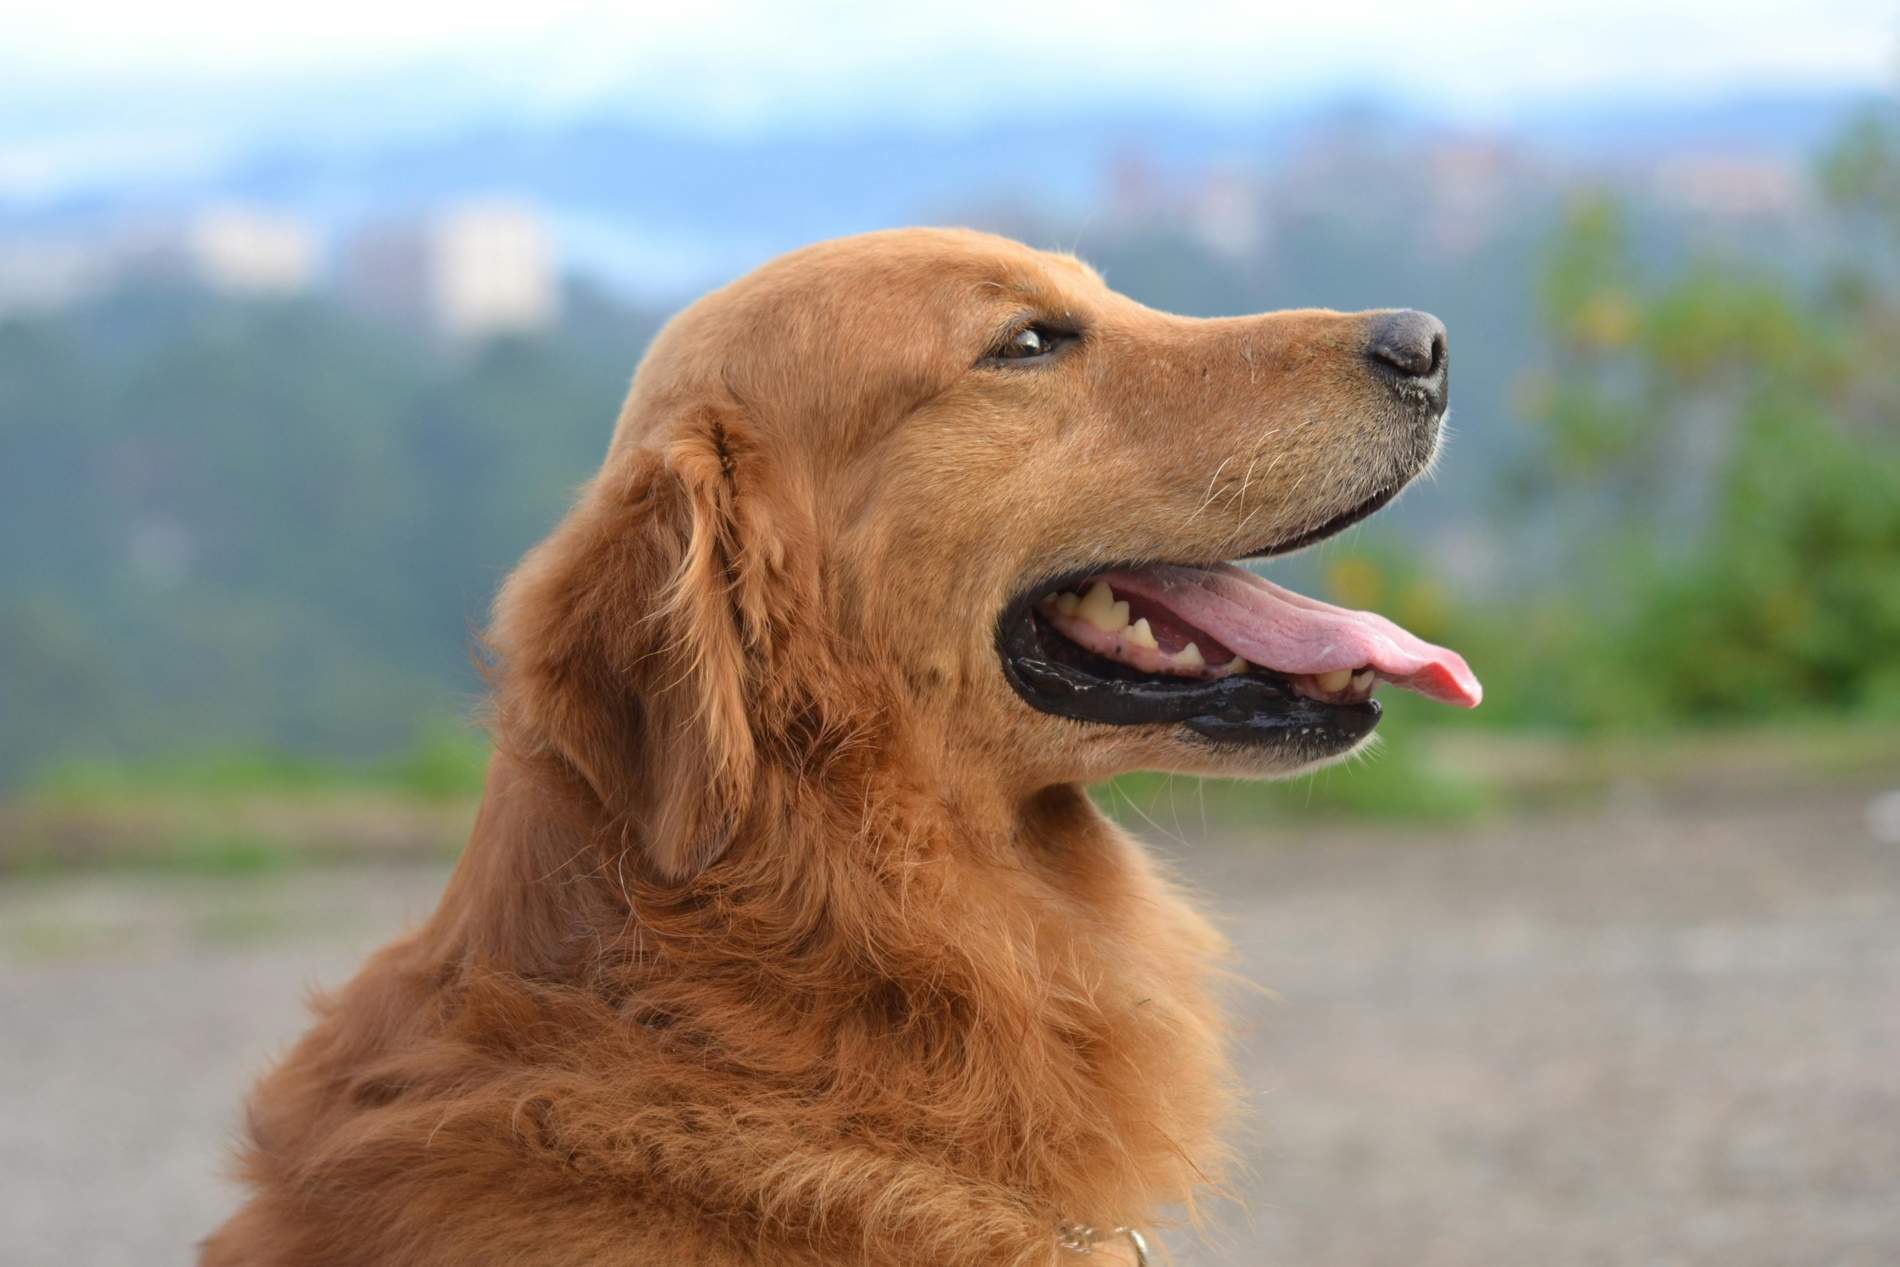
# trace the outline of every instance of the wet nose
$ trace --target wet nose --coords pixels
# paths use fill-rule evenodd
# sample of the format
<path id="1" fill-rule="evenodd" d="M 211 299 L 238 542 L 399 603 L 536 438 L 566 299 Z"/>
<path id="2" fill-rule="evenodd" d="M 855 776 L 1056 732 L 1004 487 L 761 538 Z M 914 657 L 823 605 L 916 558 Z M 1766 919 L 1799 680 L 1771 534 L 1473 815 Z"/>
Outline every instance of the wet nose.
<path id="1" fill-rule="evenodd" d="M 1442 410 L 1446 389 L 1447 338 L 1444 324 L 1431 314 L 1414 310 L 1400 310 L 1379 315 L 1370 325 L 1366 353 L 1378 371 L 1421 386 Z"/>

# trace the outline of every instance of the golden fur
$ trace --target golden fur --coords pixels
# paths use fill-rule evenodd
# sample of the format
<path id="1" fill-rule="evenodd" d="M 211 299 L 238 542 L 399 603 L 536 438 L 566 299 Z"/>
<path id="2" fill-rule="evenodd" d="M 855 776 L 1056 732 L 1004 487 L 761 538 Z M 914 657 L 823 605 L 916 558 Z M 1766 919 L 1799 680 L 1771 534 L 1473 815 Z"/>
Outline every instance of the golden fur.
<path id="1" fill-rule="evenodd" d="M 638 372 L 601 471 L 501 591 L 493 625 L 496 751 L 479 820 L 437 912 L 318 1005 L 316 1025 L 253 1094 L 242 1167 L 251 1199 L 204 1247 L 210 1267 L 381 1264 L 1056 1266 L 1060 1221 L 1146 1225 L 1218 1178 L 1231 1091 L 1212 986 L 1223 943 L 1134 842 L 1094 810 L 1079 784 L 1133 767 L 1271 774 L 1276 760 L 1191 746 L 1171 726 L 1089 726 L 1031 711 L 1008 690 L 995 658 L 996 613 L 1039 574 L 1123 558 L 1224 558 L 1324 523 L 1404 463 L 1369 413 L 1362 317 L 1312 311 L 1203 322 L 1158 314 L 1113 293 L 1083 264 L 973 232 L 902 231 L 828 243 L 786 257 L 690 307 L 658 338 Z M 1001 373 L 980 358 L 1024 311 L 1086 321 L 1087 352 L 1046 368 Z"/>

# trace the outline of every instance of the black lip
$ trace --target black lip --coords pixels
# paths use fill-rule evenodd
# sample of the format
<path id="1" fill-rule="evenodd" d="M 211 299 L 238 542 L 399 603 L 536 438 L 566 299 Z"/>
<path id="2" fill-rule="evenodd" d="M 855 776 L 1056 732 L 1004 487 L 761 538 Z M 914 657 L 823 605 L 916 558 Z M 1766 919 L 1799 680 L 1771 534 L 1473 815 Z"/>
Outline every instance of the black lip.
<path id="1" fill-rule="evenodd" d="M 1296 694 L 1285 677 L 1258 669 L 1215 679 L 1190 679 L 1140 673 L 1092 655 L 1050 628 L 1033 610 L 1037 592 L 1012 604 L 998 628 L 998 651 L 1005 675 L 1020 697 L 1037 710 L 1079 721 L 1113 725 L 1178 724 L 1211 742 L 1255 746 L 1270 744 L 1296 749 L 1314 757 L 1335 754 L 1358 742 L 1376 726 L 1383 711 L 1376 700 L 1334 705 Z"/>
<path id="2" fill-rule="evenodd" d="M 1337 534 L 1373 515 L 1390 503 L 1403 490 L 1408 480 L 1401 480 L 1346 511 L 1309 530 L 1270 545 L 1264 549 L 1234 557 L 1242 559 L 1268 558 L 1292 553 Z"/>
<path id="3" fill-rule="evenodd" d="M 997 625 L 997 649 L 1007 679 L 1020 698 L 1039 711 L 1080 721 L 1112 725 L 1177 724 L 1213 743 L 1255 746 L 1276 745 L 1316 758 L 1341 752 L 1365 737 L 1377 726 L 1383 711 L 1376 700 L 1334 705 L 1297 694 L 1284 676 L 1259 668 L 1217 679 L 1194 679 L 1142 673 L 1089 653 L 1050 628 L 1034 611 L 1039 598 L 1105 572 L 1154 566 L 1156 559 L 1113 565 L 1098 565 L 1047 576 L 1024 588 L 1006 608 Z M 1235 557 L 1264 558 L 1287 554 L 1333 535 L 1383 509 L 1405 485 L 1403 480 L 1316 527 Z"/>

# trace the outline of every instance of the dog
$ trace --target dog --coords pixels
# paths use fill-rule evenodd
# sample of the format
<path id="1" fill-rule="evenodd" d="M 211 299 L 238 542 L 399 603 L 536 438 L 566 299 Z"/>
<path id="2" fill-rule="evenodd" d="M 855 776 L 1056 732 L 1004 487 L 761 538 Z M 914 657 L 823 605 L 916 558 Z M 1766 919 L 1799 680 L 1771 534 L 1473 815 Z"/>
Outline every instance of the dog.
<path id="1" fill-rule="evenodd" d="M 1381 681 L 1469 707 L 1480 691 L 1464 661 L 1376 616 L 1325 606 L 1232 565 L 1315 543 L 1378 510 L 1434 460 L 1448 395 L 1445 330 L 1425 313 L 1300 311 L 1205 321 L 1162 314 L 1115 293 L 1083 262 L 973 231 L 904 229 L 801 249 L 696 302 L 666 326 L 639 366 L 600 471 L 500 590 L 489 632 L 495 749 L 478 820 L 437 911 L 317 1006 L 315 1025 L 253 1093 L 240 1162 L 249 1200 L 203 1247 L 208 1267 L 382 1264 L 1039 1267 L 1140 1258 L 1142 1228 L 1220 1183 L 1234 1090 L 1219 1013 L 1223 940 L 1133 839 L 1096 812 L 1083 785 L 1135 768 L 1247 777 L 1291 775 L 1353 753 L 1374 732 Z"/>

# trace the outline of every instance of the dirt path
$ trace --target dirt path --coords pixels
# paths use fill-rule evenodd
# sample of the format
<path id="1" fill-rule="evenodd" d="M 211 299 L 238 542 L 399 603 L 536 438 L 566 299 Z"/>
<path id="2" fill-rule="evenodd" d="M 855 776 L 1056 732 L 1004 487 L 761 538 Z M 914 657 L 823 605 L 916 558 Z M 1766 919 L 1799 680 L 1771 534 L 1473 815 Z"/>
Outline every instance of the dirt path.
<path id="1" fill-rule="evenodd" d="M 1653 808 L 1439 835 L 1326 830 L 1184 847 L 1160 842 L 1227 918 L 1249 975 L 1278 995 L 1235 997 L 1250 1108 L 1246 1210 L 1216 1208 L 1207 1238 L 1171 1233 L 1178 1262 L 1303 1267 L 1479 1267 L 1700 1264 L 1740 1267 L 1889 1267 L 1900 1262 L 1900 846 L 1875 842 L 1860 797 L 1817 795 L 1796 801 L 1665 813 Z M 365 949 L 432 902 L 441 869 L 373 867 L 191 882 L 130 875 L 6 883 L 0 897 L 0 1218 L 8 1263 L 178 1263 L 235 1198 L 217 1174 L 243 1082 L 299 1027 L 299 989 L 342 977 Z"/>
<path id="2" fill-rule="evenodd" d="M 28 1267 L 139 1267 L 196 1261 L 192 1246 L 235 1204 L 235 1190 L 221 1179 L 242 1089 L 302 1026 L 305 988 L 343 980 L 366 951 L 432 905 L 444 874 L 441 868 L 380 867 L 219 880 L 129 874 L 0 884 L 0 1228 L 0 1262 Z"/>
<path id="3" fill-rule="evenodd" d="M 1704 1264 L 1726 1267 L 1892 1267 L 1900 1262 L 1900 846 L 1875 843 L 1857 798 L 1662 818 L 1639 813 L 1457 839 L 1330 841 L 1200 857 L 1195 877 L 1220 894 L 1249 974 L 1281 997 L 1240 1003 L 1248 1086 L 1255 1091 L 1250 1222 L 1228 1210 L 1194 1262 L 1332 1267 L 1467 1267 Z"/>

